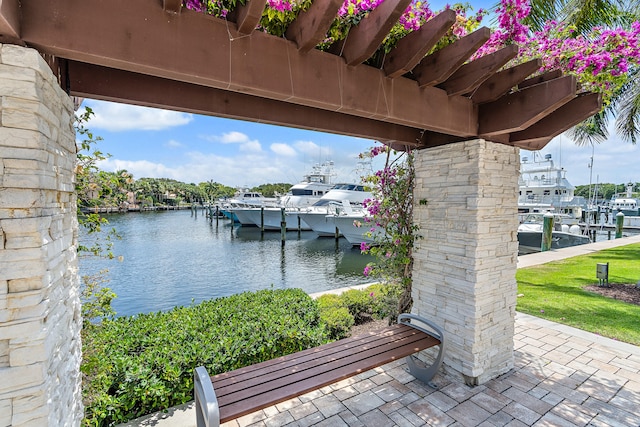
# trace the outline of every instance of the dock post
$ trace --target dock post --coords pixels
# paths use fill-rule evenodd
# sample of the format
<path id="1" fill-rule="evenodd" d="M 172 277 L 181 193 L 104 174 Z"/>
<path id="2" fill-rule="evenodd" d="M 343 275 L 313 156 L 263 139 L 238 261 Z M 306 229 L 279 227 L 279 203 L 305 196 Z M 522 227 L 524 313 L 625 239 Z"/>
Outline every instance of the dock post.
<path id="1" fill-rule="evenodd" d="M 301 230 L 301 219 L 299 215 L 297 217 L 297 224 L 298 236 L 300 236 Z"/>
<path id="2" fill-rule="evenodd" d="M 262 234 L 264 234 L 264 207 L 261 207 L 260 210 L 260 229 Z"/>
<path id="3" fill-rule="evenodd" d="M 286 220 L 285 209 L 283 206 L 281 209 L 281 243 L 283 247 L 285 245 L 286 235 Z"/>
<path id="4" fill-rule="evenodd" d="M 617 239 L 622 237 L 623 226 L 624 222 L 624 213 L 620 212 L 619 211 L 616 215 L 615 239 L 616 238 Z"/>
<path id="5" fill-rule="evenodd" d="M 543 233 L 541 241 L 541 252 L 547 251 L 551 249 L 552 238 L 553 224 L 554 217 L 552 213 L 548 212 L 544 214 L 543 221 Z"/>

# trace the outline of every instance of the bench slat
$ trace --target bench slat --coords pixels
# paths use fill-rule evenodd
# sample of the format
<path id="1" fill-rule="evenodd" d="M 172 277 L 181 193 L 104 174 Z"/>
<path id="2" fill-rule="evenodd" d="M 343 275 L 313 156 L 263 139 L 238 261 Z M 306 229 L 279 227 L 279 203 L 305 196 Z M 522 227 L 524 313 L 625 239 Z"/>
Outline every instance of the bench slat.
<path id="1" fill-rule="evenodd" d="M 314 390 L 410 355 L 414 353 L 440 344 L 440 340 L 406 325 L 395 325 L 378 332 L 377 339 L 370 340 L 368 336 L 349 338 L 302 352 L 293 354 L 291 358 L 284 357 L 276 359 L 277 363 L 255 365 L 237 370 L 244 379 L 240 384 L 233 380 L 236 370 L 222 375 L 223 384 L 234 385 L 225 393 L 218 385 L 217 376 L 211 377 L 220 407 L 220 421 L 225 422 Z M 322 361 L 315 358 L 313 353 L 320 353 Z M 252 376 L 255 371 L 265 373 L 261 376 Z M 307 365 L 300 367 L 299 363 L 302 358 Z M 297 363 L 299 370 L 292 372 Z"/>
<path id="2" fill-rule="evenodd" d="M 263 391 L 281 387 L 298 381 L 303 378 L 324 375 L 327 371 L 354 364 L 368 366 L 366 359 L 374 359 L 380 356 L 384 360 L 388 359 L 387 353 L 396 351 L 402 347 L 413 348 L 415 352 L 420 351 L 421 338 L 413 335 L 400 340 L 390 341 L 373 347 L 367 346 L 360 349 L 351 349 L 331 354 L 299 364 L 294 360 L 276 370 L 263 371 L 261 376 L 244 380 L 219 390 L 216 394 L 221 405 L 229 404 L 236 400 L 244 400 Z"/>
<path id="3" fill-rule="evenodd" d="M 298 360 L 304 361 L 308 358 L 314 358 L 317 354 L 334 347 L 351 348 L 355 348 L 366 343 L 380 339 L 380 335 L 394 335 L 413 328 L 398 323 L 379 330 L 366 333 L 355 337 L 351 337 L 336 341 L 317 347 L 307 349 L 288 355 L 258 363 L 231 371 L 218 374 L 211 376 L 218 388 L 227 384 L 225 380 L 232 382 L 240 376 L 246 374 L 250 374 L 262 368 L 266 368 L 285 363 L 293 356 Z"/>
<path id="4" fill-rule="evenodd" d="M 311 362 L 317 364 L 318 359 L 330 357 L 339 357 L 344 352 L 352 352 L 372 348 L 415 336 L 417 330 L 405 325 L 396 325 L 384 329 L 377 333 L 372 333 L 345 339 L 285 356 L 269 361 L 253 365 L 219 375 L 211 376 L 218 397 L 226 395 L 228 387 L 238 390 L 238 382 L 249 381 L 253 378 L 277 373 L 290 368 L 302 366 Z"/>

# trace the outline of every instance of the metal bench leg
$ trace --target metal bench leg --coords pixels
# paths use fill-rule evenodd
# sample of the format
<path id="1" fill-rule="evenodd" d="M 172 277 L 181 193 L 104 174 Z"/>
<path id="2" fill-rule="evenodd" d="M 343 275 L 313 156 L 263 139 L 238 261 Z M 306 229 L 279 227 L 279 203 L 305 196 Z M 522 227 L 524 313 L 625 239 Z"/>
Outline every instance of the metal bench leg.
<path id="1" fill-rule="evenodd" d="M 409 370 L 412 375 L 426 384 L 433 388 L 438 388 L 436 384 L 431 382 L 441 366 L 444 355 L 445 341 L 443 332 L 441 328 L 427 319 L 413 314 L 405 313 L 398 316 L 398 323 L 406 324 L 430 335 L 440 340 L 439 351 L 433 364 L 427 367 L 419 366 L 416 362 L 416 356 L 407 356 L 406 360 Z M 422 323 L 423 325 L 415 324 Z M 425 328 L 426 325 L 429 329 Z"/>
<path id="2" fill-rule="evenodd" d="M 217 398 L 210 378 L 204 366 L 200 366 L 195 369 L 194 376 L 194 392 L 196 416 L 196 427 L 219 427 L 220 423 L 220 416 Z"/>

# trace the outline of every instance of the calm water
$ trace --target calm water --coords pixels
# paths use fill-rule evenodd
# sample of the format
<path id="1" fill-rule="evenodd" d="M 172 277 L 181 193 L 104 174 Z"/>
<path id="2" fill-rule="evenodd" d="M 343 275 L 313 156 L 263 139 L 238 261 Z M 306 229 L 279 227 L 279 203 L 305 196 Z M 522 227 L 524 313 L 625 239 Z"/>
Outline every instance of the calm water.
<path id="1" fill-rule="evenodd" d="M 362 272 L 370 257 L 361 255 L 359 249 L 351 247 L 346 240 L 320 239 L 312 232 L 288 232 L 285 245 L 282 249 L 279 232 L 265 232 L 263 239 L 258 228 L 232 227 L 229 221 L 210 222 L 201 212 L 195 218 L 188 209 L 182 211 L 135 213 L 105 216 L 123 239 L 115 241 L 113 254 L 124 257 L 123 262 L 85 258 L 80 259 L 80 274 L 90 274 L 107 267 L 110 281 L 107 285 L 119 296 L 112 303 L 118 315 L 128 315 L 169 309 L 173 307 L 250 290 L 270 288 L 301 288 L 310 293 L 368 282 Z M 85 241 L 87 237 L 81 232 L 80 240 Z"/>

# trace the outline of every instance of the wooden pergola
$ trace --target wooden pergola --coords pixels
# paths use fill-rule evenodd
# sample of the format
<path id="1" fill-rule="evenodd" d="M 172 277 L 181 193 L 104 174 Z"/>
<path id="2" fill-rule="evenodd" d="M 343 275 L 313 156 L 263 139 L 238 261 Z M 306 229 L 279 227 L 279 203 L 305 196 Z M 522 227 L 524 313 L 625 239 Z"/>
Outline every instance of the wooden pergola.
<path id="1" fill-rule="evenodd" d="M 300 13 L 281 38 L 255 30 L 267 0 L 249 0 L 225 20 L 184 9 L 179 0 L 0 0 L 0 42 L 36 48 L 48 61 L 63 88 L 71 95 L 301 128 L 374 139 L 401 149 L 408 147 L 420 149 L 478 138 L 533 150 L 541 149 L 554 137 L 601 109 L 601 96 L 591 93 L 580 93 L 575 77 L 553 72 L 531 77 L 541 66 L 537 60 L 502 69 L 518 52 L 513 45 L 470 62 L 469 58 L 489 39 L 489 29 L 483 28 L 434 53 L 426 55 L 453 24 L 456 15 L 450 10 L 440 13 L 421 28 L 402 39 L 377 67 L 363 63 L 372 56 L 411 0 L 387 0 L 352 29 L 344 42 L 324 52 L 314 48 L 323 39 L 343 0 L 315 0 L 308 11 Z"/>

